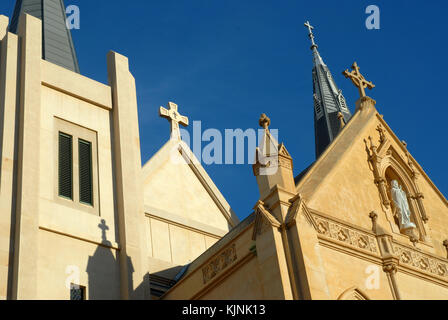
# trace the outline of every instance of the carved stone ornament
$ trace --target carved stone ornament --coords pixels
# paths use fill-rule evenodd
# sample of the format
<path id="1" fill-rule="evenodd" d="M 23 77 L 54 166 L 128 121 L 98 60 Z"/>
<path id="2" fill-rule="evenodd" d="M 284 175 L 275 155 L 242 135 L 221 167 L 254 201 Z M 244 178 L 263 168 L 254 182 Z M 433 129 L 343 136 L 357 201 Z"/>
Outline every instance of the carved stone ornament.
<path id="1" fill-rule="evenodd" d="M 361 249 L 361 251 L 367 251 L 374 254 L 379 254 L 379 251 L 375 237 L 368 233 L 360 230 L 355 229 L 349 226 L 314 214 L 314 219 L 316 223 L 316 229 L 319 235 L 329 238 L 354 249 Z"/>
<path id="2" fill-rule="evenodd" d="M 446 261 L 435 256 L 430 255 L 394 242 L 393 247 L 394 254 L 398 257 L 400 262 L 400 266 L 409 267 L 407 268 L 416 269 L 430 275 L 436 276 L 444 279 L 444 281 L 448 281 L 448 265 Z"/>
<path id="3" fill-rule="evenodd" d="M 383 271 L 387 273 L 396 273 L 397 271 L 397 265 L 393 263 L 390 263 L 383 266 Z"/>
<path id="4" fill-rule="evenodd" d="M 400 156 L 401 152 L 396 151 L 390 140 L 385 133 L 384 126 L 380 125 L 375 129 L 378 133 L 378 142 L 371 136 L 364 140 L 371 170 L 380 195 L 381 202 L 386 210 L 396 210 L 390 215 L 396 215 L 399 221 L 400 232 L 410 236 L 417 234 L 418 239 L 424 239 L 428 236 L 424 225 L 429 219 L 423 204 L 424 195 L 419 190 L 417 181 L 418 177 L 412 158 L 406 148 L 407 144 L 403 143 L 405 157 Z M 389 188 L 386 176 L 386 172 L 389 168 L 398 175 L 401 181 L 396 181 Z M 391 200 L 394 201 L 394 206 L 391 206 Z M 410 220 L 413 215 L 414 221 Z M 403 181 L 404 185 L 400 186 Z"/>
<path id="5" fill-rule="evenodd" d="M 202 268 L 203 278 L 203 283 L 205 284 L 219 274 L 223 270 L 232 264 L 237 260 L 236 249 L 235 244 L 232 244 L 231 246 L 225 249 L 209 262 L 206 266 Z"/>

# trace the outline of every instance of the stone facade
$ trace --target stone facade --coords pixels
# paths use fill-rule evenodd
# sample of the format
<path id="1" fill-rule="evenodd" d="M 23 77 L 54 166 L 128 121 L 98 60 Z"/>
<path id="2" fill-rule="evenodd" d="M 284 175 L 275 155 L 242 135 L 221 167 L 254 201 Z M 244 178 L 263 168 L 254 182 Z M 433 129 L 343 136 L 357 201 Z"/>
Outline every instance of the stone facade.
<path id="1" fill-rule="evenodd" d="M 186 263 L 193 260 L 213 244 L 237 224 L 238 220 L 228 204 L 202 167 L 190 161 L 191 152 L 185 144 L 170 141 L 143 167 L 141 162 L 135 81 L 129 70 L 128 58 L 111 51 L 107 56 L 109 84 L 102 84 L 42 59 L 41 20 L 25 14 L 20 17 L 18 35 L 8 32 L 8 17 L 0 16 L 1 51 L 0 56 L 1 161 L 0 220 L 0 299 L 69 299 L 72 285 L 83 288 L 85 299 L 150 299 L 153 292 L 151 278 L 168 284 Z M 76 171 L 73 180 L 74 199 L 61 198 L 58 193 L 58 132 L 68 133 L 74 138 L 88 140 L 92 147 L 92 205 L 83 204 L 78 197 L 79 181 Z M 173 148 L 179 161 L 172 165 L 168 158 Z M 73 160 L 75 172 L 77 167 L 77 150 L 75 145 Z M 188 207 L 181 208 L 188 201 Z"/>
<path id="2" fill-rule="evenodd" d="M 259 179 L 261 198 L 254 211 L 234 232 L 226 236 L 191 265 L 186 274 L 162 299 L 354 299 L 358 300 L 375 299 L 448 299 L 447 256 L 446 241 L 448 230 L 448 202 L 409 153 L 405 144 L 399 140 L 378 112 L 372 99 L 364 96 L 358 103 L 357 111 L 332 144 L 291 189 L 287 179 L 291 179 L 291 166 L 279 167 L 277 174 Z M 390 201 L 390 183 L 389 170 L 393 171 L 407 189 L 413 220 L 416 225 L 415 236 L 400 232 Z M 231 248 L 237 248 L 233 263 L 220 264 L 215 276 L 204 283 L 202 276 L 212 263 Z M 261 164 L 257 163 L 254 172 L 257 176 Z M 384 179 L 386 193 L 382 193 L 381 184 Z M 271 187 L 273 181 L 280 181 Z"/>
<path id="3" fill-rule="evenodd" d="M 69 299 L 72 286 L 83 287 L 85 299 L 441 299 L 448 299 L 448 202 L 378 112 L 373 99 L 364 96 L 358 101 L 355 114 L 348 123 L 341 122 L 341 132 L 308 170 L 295 179 L 293 173 L 293 161 L 284 144 L 279 144 L 269 133 L 269 120 L 265 115 L 260 121 L 265 133 L 262 143 L 276 146 L 277 161 L 267 163 L 258 158 L 253 170 L 259 187 L 260 197 L 251 214 L 241 222 L 188 147 L 176 133 L 143 167 L 141 162 L 135 82 L 126 57 L 114 52 L 107 55 L 109 84 L 102 84 L 42 59 L 41 21 L 31 16 L 21 15 L 17 35 L 8 32 L 8 19 L 0 15 L 0 124 L 2 132 L 0 146 L 0 299 Z M 92 144 L 92 205 L 84 205 L 78 198 L 64 199 L 58 195 L 58 134 L 61 130 L 88 141 Z M 390 192 L 391 180 L 398 181 L 407 195 L 414 230 L 407 232 L 400 230 Z M 164 117 L 172 121 L 172 132 L 178 132 L 177 115 L 162 109 Z M 273 163 L 278 169 L 268 175 L 262 175 Z M 79 180 L 75 177 L 72 188 L 79 190 Z M 186 125 L 189 119 L 182 117 L 180 123 Z"/>

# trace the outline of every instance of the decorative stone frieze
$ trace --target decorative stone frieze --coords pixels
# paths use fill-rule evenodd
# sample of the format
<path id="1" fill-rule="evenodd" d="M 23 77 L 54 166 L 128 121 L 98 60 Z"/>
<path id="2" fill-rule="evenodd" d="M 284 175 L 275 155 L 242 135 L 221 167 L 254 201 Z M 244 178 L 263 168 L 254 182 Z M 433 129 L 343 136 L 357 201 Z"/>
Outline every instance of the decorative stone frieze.
<path id="1" fill-rule="evenodd" d="M 314 215 L 315 220 L 317 225 L 317 232 L 321 235 L 332 239 L 351 247 L 371 252 L 372 253 L 379 254 L 376 238 L 370 234 L 361 230 L 357 230 L 351 227 L 342 224 L 337 222 L 320 216 Z"/>
<path id="2" fill-rule="evenodd" d="M 409 267 L 413 269 L 417 269 L 428 274 L 435 275 L 444 278 L 444 280 L 448 280 L 448 266 L 447 262 L 441 259 L 435 257 L 407 247 L 397 243 L 393 243 L 393 249 L 394 253 L 399 259 L 400 265 L 405 267 Z"/>
<path id="3" fill-rule="evenodd" d="M 204 285 L 216 276 L 226 268 L 234 263 L 237 259 L 236 248 L 234 243 L 229 247 L 228 247 L 222 251 L 214 258 L 204 267 L 202 268 L 203 278 Z"/>

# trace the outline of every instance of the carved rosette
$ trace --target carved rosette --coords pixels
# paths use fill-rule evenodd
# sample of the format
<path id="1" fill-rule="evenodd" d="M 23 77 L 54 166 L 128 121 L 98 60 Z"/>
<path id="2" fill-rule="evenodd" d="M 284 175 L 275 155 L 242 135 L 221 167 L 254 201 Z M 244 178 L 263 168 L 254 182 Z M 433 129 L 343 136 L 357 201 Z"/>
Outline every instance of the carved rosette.
<path id="1" fill-rule="evenodd" d="M 393 243 L 393 249 L 394 253 L 399 259 L 401 265 L 413 268 L 428 274 L 433 275 L 444 278 L 446 282 L 448 279 L 448 266 L 446 262 L 441 259 L 432 256 L 396 243 Z"/>
<path id="2" fill-rule="evenodd" d="M 317 226 L 317 230 L 319 234 L 345 244 L 350 247 L 363 250 L 368 251 L 372 253 L 379 254 L 378 248 L 377 246 L 375 237 L 365 232 L 361 231 L 331 220 L 316 215 L 314 216 Z"/>

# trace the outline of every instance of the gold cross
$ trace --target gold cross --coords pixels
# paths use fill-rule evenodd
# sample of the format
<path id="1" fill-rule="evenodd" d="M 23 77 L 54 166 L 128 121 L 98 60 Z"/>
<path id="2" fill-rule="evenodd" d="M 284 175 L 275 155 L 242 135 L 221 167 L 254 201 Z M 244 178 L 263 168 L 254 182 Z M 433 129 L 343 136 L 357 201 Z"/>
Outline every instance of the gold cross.
<path id="1" fill-rule="evenodd" d="M 179 123 L 184 126 L 188 126 L 189 122 L 188 117 L 183 116 L 179 114 L 178 109 L 178 105 L 172 102 L 169 102 L 167 107 L 169 108 L 167 109 L 163 108 L 165 107 L 160 107 L 159 114 L 162 118 L 165 118 L 169 120 L 171 124 L 171 139 L 180 140 L 181 140 L 181 137 L 179 127 Z"/>
<path id="2" fill-rule="evenodd" d="M 365 92 L 365 88 L 372 89 L 376 86 L 371 82 L 367 81 L 364 77 L 359 71 L 360 69 L 356 62 L 352 65 L 352 67 L 350 67 L 354 70 L 350 72 L 348 70 L 344 71 L 343 74 L 346 78 L 350 78 L 353 83 L 356 87 L 358 87 L 360 95 L 361 98 L 366 96 Z"/>

